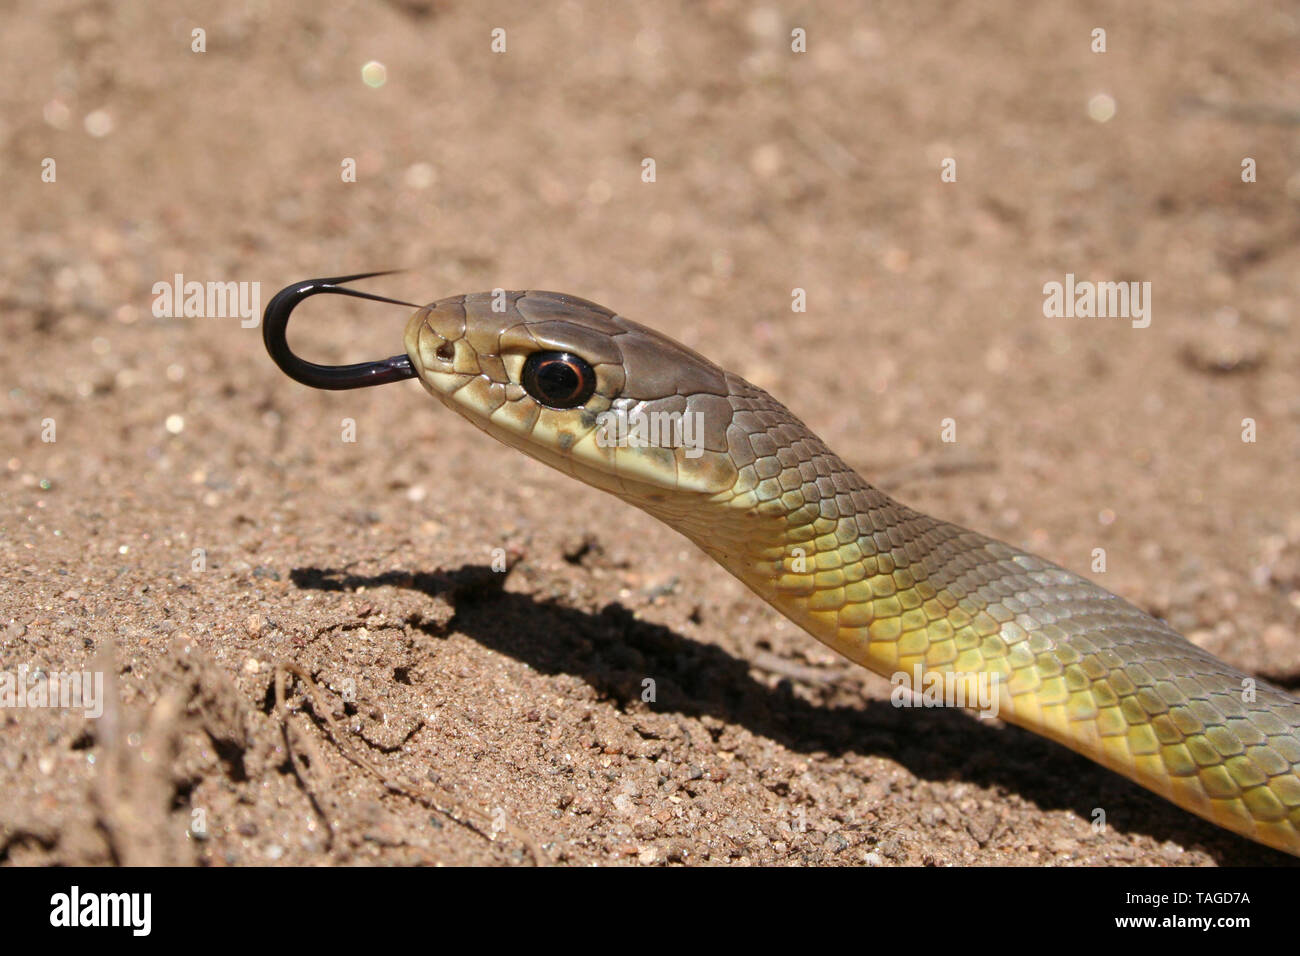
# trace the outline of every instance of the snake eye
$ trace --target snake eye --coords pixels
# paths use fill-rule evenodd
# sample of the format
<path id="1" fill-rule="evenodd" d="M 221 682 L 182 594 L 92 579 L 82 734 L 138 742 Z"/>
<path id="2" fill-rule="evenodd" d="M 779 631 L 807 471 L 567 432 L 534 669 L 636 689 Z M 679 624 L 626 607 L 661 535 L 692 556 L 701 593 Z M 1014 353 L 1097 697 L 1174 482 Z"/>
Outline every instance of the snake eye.
<path id="1" fill-rule="evenodd" d="M 596 377 L 591 365 L 581 358 L 568 352 L 547 351 L 530 354 L 523 367 L 521 384 L 527 393 L 542 405 L 558 409 L 574 408 L 586 402 L 595 391 Z"/>

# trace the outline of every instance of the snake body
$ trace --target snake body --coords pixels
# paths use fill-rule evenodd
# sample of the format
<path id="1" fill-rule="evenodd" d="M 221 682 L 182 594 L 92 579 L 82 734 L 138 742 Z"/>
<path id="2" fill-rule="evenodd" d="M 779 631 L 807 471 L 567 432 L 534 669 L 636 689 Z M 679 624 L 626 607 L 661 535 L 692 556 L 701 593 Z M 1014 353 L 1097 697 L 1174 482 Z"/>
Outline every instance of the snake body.
<path id="1" fill-rule="evenodd" d="M 1198 815 L 1263 844 L 1300 856 L 1300 701 L 1266 682 L 1246 677 L 1145 612 L 1080 576 L 1015 547 L 911 509 L 872 487 L 772 396 L 670 338 L 590 302 L 558 293 L 531 291 L 453 296 L 420 309 L 408 321 L 404 344 L 422 384 L 432 395 L 502 442 L 644 510 L 677 530 L 780 612 L 835 651 L 879 674 L 996 676 L 999 716 L 1077 751 Z M 701 424 L 699 448 L 635 447 L 600 441 L 602 412 L 688 414 Z M 591 393 L 577 408 L 551 408 L 525 388 L 530 354 L 578 356 L 594 376 Z"/>

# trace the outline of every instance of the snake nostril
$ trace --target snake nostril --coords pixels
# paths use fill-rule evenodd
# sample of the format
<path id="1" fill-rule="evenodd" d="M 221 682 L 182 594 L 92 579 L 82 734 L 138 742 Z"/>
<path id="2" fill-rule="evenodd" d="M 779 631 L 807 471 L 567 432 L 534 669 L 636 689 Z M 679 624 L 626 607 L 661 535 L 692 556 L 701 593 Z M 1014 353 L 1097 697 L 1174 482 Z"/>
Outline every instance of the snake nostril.
<path id="1" fill-rule="evenodd" d="M 449 361 L 453 359 L 455 355 L 455 349 L 451 342 L 444 342 L 435 349 L 435 354 L 440 360 Z"/>

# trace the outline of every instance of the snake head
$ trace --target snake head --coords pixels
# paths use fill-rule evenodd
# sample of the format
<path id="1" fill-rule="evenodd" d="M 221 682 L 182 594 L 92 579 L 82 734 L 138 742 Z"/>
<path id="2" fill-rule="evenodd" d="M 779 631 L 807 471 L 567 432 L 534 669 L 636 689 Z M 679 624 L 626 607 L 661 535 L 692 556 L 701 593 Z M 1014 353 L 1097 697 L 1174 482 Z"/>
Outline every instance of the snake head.
<path id="1" fill-rule="evenodd" d="M 684 345 L 588 301 L 561 293 L 499 291 L 444 298 L 416 312 L 408 322 L 404 344 L 422 385 L 434 396 L 493 437 L 573 477 L 649 507 L 687 491 L 713 496 L 733 487 L 738 472 L 727 441 L 734 414 L 728 374 Z"/>

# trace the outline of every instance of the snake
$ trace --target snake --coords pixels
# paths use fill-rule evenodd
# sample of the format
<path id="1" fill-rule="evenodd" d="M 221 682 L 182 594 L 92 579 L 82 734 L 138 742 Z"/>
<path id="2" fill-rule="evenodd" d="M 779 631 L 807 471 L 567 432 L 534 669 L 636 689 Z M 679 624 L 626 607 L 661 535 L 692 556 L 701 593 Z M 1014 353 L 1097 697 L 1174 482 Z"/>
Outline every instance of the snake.
<path id="1" fill-rule="evenodd" d="M 583 483 L 612 494 L 674 528 L 785 617 L 840 655 L 882 676 L 988 682 L 1001 719 L 1056 741 L 1216 825 L 1283 852 L 1300 856 L 1300 700 L 1262 679 L 1248 676 L 1183 637 L 1168 624 L 1078 574 L 1009 544 L 910 508 L 871 485 L 772 395 L 668 336 L 585 299 L 551 291 L 496 291 L 448 297 L 415 309 L 404 329 L 405 354 L 378 364 L 382 380 L 415 376 L 430 395 L 495 439 Z M 345 280 L 311 280 L 322 285 L 284 290 L 279 333 L 293 303 L 323 290 L 394 302 L 332 285 Z M 609 428 L 619 421 L 674 424 L 649 433 Z M 312 383 L 303 371 L 293 376 L 321 387 L 354 387 L 372 382 Z"/>

